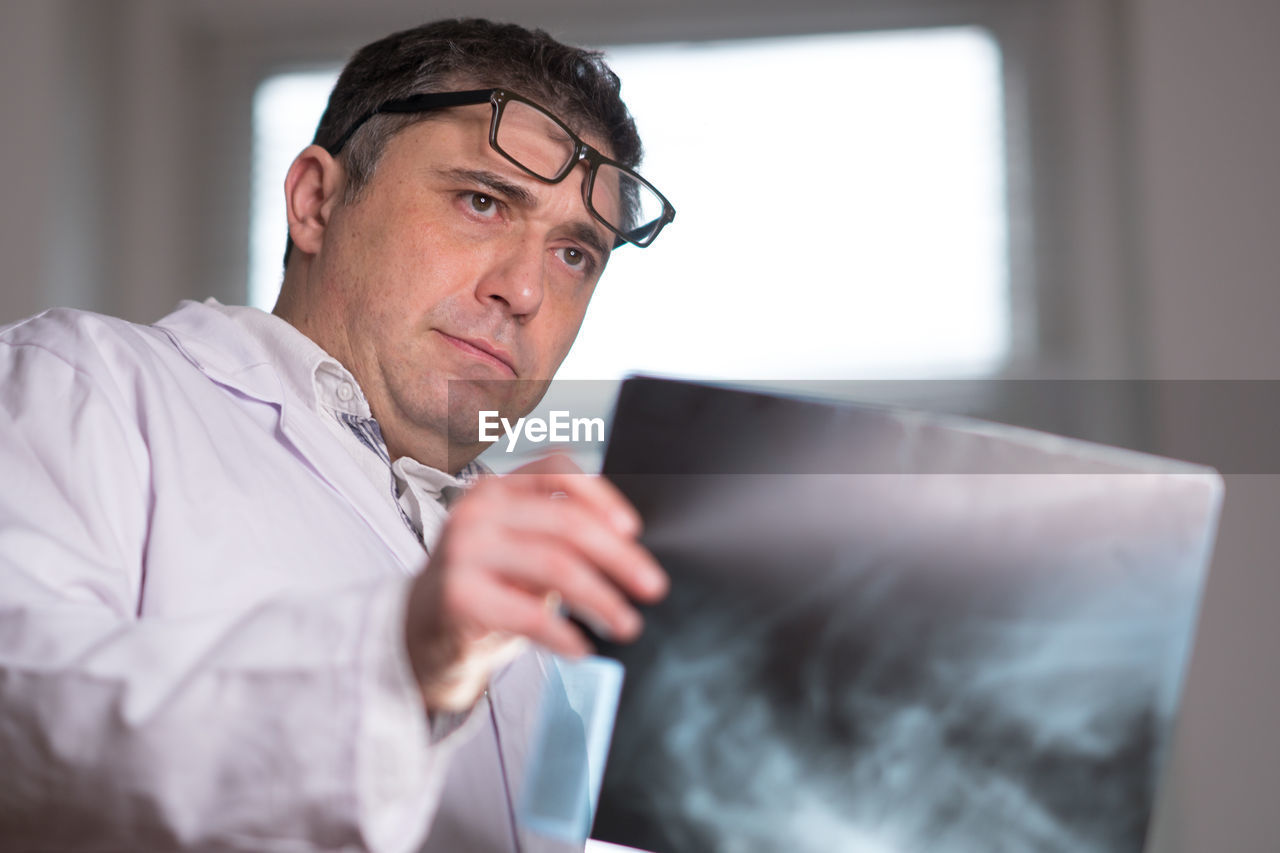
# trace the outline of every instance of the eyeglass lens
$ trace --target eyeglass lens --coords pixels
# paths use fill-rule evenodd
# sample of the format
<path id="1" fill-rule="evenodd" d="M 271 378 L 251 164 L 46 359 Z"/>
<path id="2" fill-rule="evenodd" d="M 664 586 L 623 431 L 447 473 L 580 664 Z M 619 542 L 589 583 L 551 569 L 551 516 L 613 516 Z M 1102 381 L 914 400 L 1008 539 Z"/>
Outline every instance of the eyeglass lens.
<path id="1" fill-rule="evenodd" d="M 575 143 L 561 124 L 547 113 L 520 100 L 504 103 L 495 138 L 497 147 L 515 162 L 544 180 L 557 181 L 570 166 L 575 153 Z M 612 227 L 629 239 L 644 242 L 664 212 L 662 198 L 634 175 L 615 166 L 601 163 L 591 184 L 589 203 L 594 212 Z"/>

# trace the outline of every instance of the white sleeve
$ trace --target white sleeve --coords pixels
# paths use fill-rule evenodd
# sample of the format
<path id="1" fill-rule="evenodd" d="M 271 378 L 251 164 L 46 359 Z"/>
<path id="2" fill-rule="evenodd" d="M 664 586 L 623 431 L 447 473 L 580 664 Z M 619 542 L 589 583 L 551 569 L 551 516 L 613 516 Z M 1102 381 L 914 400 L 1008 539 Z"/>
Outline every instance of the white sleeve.
<path id="1" fill-rule="evenodd" d="M 400 639 L 409 578 L 396 577 L 261 602 L 248 611 L 177 620 L 138 617 L 148 505 L 144 449 L 115 406 L 104 405 L 82 372 L 37 347 L 0 347 L 0 536 L 0 835 L 7 848 L 35 851 L 207 848 L 264 851 L 352 849 L 403 851 L 419 846 L 435 810 L 455 735 L 433 744 Z"/>

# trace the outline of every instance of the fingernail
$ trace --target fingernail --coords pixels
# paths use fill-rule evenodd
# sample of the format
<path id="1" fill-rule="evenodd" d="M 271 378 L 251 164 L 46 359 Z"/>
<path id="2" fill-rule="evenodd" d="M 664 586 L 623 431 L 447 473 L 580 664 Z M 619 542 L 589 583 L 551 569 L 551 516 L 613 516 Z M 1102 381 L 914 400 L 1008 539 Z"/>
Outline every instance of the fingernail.
<path id="1" fill-rule="evenodd" d="M 573 613 L 576 618 L 596 636 L 607 641 L 614 638 L 613 628 L 595 613 L 583 609 L 579 609 Z"/>
<path id="2" fill-rule="evenodd" d="M 624 637 L 630 638 L 638 635 L 643 627 L 643 621 L 640 615 L 634 610 L 628 610 L 623 613 L 619 620 L 620 624 L 620 629 L 619 633 Z"/>

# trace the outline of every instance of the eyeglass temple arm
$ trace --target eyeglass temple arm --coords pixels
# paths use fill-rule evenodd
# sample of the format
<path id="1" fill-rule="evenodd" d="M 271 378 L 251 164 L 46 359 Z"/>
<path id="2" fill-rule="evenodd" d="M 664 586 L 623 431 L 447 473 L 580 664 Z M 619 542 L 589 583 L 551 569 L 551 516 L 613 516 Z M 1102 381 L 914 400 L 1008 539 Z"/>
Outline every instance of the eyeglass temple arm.
<path id="1" fill-rule="evenodd" d="M 343 148 L 360 127 L 376 115 L 381 114 L 409 114 L 453 107 L 479 104 L 491 100 L 496 89 L 482 89 L 443 93 L 424 93 L 386 102 L 368 111 L 352 124 L 336 143 L 326 148 L 332 156 L 336 156 Z"/>

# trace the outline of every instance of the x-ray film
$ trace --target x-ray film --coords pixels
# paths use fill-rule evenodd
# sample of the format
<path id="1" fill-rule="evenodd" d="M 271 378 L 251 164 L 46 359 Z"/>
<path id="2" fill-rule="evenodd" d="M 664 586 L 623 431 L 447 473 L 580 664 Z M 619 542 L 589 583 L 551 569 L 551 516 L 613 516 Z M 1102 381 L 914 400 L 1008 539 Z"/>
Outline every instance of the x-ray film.
<path id="1" fill-rule="evenodd" d="M 647 631 L 633 646 L 600 646 L 627 669 L 592 837 L 660 853 L 795 851 L 971 853 L 1139 853 L 1143 848 L 1186 663 L 1221 499 L 1221 478 L 1211 469 L 988 423 L 880 408 L 828 404 L 662 380 L 634 379 L 622 387 L 604 469 L 643 513 L 645 543 L 672 575 L 668 600 L 645 611 Z"/>
<path id="2" fill-rule="evenodd" d="M 519 815 L 522 824 L 542 835 L 580 847 L 587 837 L 595 811 L 623 676 L 623 669 L 616 661 L 593 656 L 573 661 L 553 657 L 547 688 L 543 693 L 531 759 L 527 767 Z"/>

